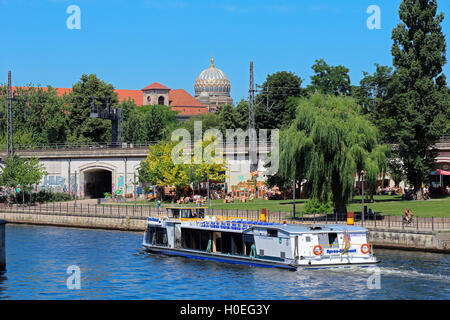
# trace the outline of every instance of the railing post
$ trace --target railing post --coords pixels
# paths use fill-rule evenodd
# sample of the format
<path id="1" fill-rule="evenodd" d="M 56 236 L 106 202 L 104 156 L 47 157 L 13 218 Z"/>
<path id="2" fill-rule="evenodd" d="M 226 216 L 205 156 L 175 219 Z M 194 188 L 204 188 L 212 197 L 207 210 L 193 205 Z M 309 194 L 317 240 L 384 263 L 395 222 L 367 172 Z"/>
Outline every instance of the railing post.
<path id="1" fill-rule="evenodd" d="M 416 219 L 417 217 L 416 224 L 416 228 L 418 231 L 419 227 L 419 218 L 417 215 Z"/>
<path id="2" fill-rule="evenodd" d="M 390 215 L 388 215 L 388 227 L 390 230 Z"/>
<path id="3" fill-rule="evenodd" d="M 431 217 L 432 227 L 432 231 L 434 231 L 434 216 Z"/>

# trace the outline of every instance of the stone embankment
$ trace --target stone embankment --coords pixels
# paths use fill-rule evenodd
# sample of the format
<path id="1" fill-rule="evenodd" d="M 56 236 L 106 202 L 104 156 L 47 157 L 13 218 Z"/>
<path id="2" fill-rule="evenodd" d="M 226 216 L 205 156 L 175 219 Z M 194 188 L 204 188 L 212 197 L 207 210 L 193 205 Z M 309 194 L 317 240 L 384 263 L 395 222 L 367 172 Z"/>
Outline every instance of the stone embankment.
<path id="1" fill-rule="evenodd" d="M 107 229 L 142 232 L 146 229 L 147 216 L 165 216 L 164 211 L 154 207 L 134 206 L 130 205 L 122 206 L 98 205 L 79 202 L 76 206 L 72 203 L 56 203 L 35 207 L 6 207 L 0 208 L 0 219 L 4 219 L 9 223 L 28 224 Z M 365 222 L 363 226 L 369 230 L 369 242 L 373 244 L 375 248 L 385 248 L 415 250 L 450 253 L 450 230 L 447 218 L 436 218 L 430 222 L 423 219 L 415 225 L 406 227 L 393 220 L 400 217 L 391 217 L 383 222 L 371 221 Z M 258 212 L 251 213 L 247 212 L 232 212 L 233 216 L 247 217 L 251 220 L 258 219 Z M 295 223 L 324 223 L 324 221 L 287 221 Z M 215 215 L 224 213 L 223 211 L 213 212 L 209 214 Z M 279 219 L 286 220 L 276 214 L 273 221 Z M 329 219 L 326 223 L 331 224 L 337 222 Z M 345 223 L 343 220 L 337 223 Z"/>

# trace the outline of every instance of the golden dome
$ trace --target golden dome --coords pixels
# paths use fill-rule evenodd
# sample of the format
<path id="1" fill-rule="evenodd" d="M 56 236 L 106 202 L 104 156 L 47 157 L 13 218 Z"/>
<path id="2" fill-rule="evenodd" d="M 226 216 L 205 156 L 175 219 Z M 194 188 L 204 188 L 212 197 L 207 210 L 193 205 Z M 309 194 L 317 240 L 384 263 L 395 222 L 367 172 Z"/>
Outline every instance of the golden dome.
<path id="1" fill-rule="evenodd" d="M 226 75 L 221 70 L 214 67 L 214 60 L 212 57 L 210 68 L 203 70 L 200 74 L 196 79 L 194 85 L 195 92 L 195 96 L 199 96 L 203 93 L 207 93 L 209 95 L 222 95 L 229 96 L 231 87 L 230 82 Z"/>

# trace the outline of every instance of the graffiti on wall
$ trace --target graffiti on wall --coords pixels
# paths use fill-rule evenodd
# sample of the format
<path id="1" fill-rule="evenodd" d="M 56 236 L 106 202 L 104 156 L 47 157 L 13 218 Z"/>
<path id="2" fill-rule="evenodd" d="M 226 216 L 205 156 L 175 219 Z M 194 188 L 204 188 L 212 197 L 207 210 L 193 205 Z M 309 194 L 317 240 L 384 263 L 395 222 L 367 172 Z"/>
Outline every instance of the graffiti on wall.
<path id="1" fill-rule="evenodd" d="M 58 175 L 49 175 L 43 177 L 43 181 L 40 187 L 43 189 L 49 189 L 53 191 L 62 192 L 67 192 L 67 189 L 66 178 L 63 177 Z"/>
<path id="2" fill-rule="evenodd" d="M 119 176 L 118 179 L 118 189 L 122 189 L 124 186 L 124 178 L 123 176 Z"/>

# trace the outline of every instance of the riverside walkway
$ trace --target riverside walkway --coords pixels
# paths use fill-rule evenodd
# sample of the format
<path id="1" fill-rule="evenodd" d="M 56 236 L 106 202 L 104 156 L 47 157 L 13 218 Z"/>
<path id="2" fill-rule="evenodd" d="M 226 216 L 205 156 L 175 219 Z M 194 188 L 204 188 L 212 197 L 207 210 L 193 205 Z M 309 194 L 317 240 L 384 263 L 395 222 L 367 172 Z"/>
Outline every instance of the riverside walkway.
<path id="1" fill-rule="evenodd" d="M 16 205 L 10 206 L 0 205 L 0 219 L 4 213 L 52 215 L 90 217 L 109 218 L 125 218 L 146 220 L 147 217 L 161 217 L 166 215 L 164 207 L 160 209 L 153 205 L 146 205 L 138 204 L 134 207 L 133 202 L 127 202 L 120 204 L 113 203 L 97 204 L 97 199 L 89 199 L 87 200 L 78 200 L 76 204 L 72 201 L 68 202 L 47 203 L 33 206 L 24 205 L 26 206 Z M 405 230 L 428 231 L 450 231 L 450 218 L 444 217 L 424 217 L 414 216 L 413 221 L 409 224 L 404 224 L 402 216 L 377 215 L 374 217 L 366 217 L 364 221 L 359 217 L 355 215 L 354 225 L 374 229 L 378 228 L 382 229 Z M 288 223 L 317 224 L 347 224 L 347 217 L 341 217 L 331 214 L 322 214 L 302 215 L 292 218 L 292 212 L 274 211 L 267 211 L 266 218 L 267 222 Z M 228 218 L 238 218 L 256 221 L 260 219 L 260 211 L 216 209 L 209 209 L 208 215 L 215 216 L 220 216 Z"/>
<path id="2" fill-rule="evenodd" d="M 0 206 L 0 218 L 12 223 L 34 224 L 122 230 L 137 231 L 144 231 L 147 223 L 147 217 L 161 217 L 166 215 L 164 207 L 160 209 L 152 205 L 135 205 L 131 202 L 119 204 L 112 203 L 98 204 L 96 200 L 78 200 L 76 204 L 72 202 L 49 203 L 33 206 Z M 404 225 L 402 216 L 390 216 L 378 215 L 373 218 L 366 218 L 363 222 L 357 215 L 353 225 L 366 227 L 369 231 L 369 239 L 375 246 L 433 251 L 450 252 L 450 218 L 440 217 L 414 217 L 412 224 Z M 266 222 L 305 224 L 347 224 L 347 218 L 334 215 L 310 215 L 291 218 L 291 213 L 279 211 L 266 211 Z M 210 209 L 208 214 L 214 216 L 220 216 L 230 219 L 236 218 L 256 221 L 260 220 L 260 211 L 215 209 Z"/>

